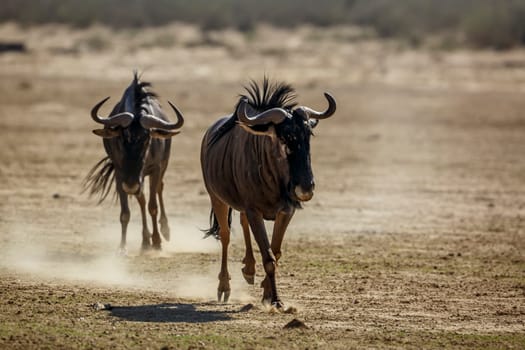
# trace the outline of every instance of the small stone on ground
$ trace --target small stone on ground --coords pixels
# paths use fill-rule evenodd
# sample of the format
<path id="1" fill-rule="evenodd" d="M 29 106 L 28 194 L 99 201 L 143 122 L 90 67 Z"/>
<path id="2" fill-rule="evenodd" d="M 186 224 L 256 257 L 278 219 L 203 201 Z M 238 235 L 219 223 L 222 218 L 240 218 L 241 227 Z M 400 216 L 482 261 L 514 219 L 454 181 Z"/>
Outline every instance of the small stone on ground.
<path id="1" fill-rule="evenodd" d="M 98 302 L 93 304 L 92 303 L 92 308 L 93 307 L 95 311 L 107 310 L 111 310 L 112 308 L 111 304 L 107 303 L 108 304 L 105 304 Z"/>
<path id="2" fill-rule="evenodd" d="M 298 328 L 307 329 L 308 327 L 305 323 L 295 318 L 293 320 L 288 323 L 284 326 L 284 329 L 291 329 Z"/>

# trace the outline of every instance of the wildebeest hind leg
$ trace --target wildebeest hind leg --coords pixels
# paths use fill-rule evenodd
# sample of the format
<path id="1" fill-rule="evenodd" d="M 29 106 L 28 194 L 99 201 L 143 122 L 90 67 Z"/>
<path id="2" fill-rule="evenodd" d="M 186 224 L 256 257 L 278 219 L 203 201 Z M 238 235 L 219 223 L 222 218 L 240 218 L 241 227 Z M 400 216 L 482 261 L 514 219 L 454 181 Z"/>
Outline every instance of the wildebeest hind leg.
<path id="1" fill-rule="evenodd" d="M 141 212 L 142 226 L 142 250 L 143 252 L 149 250 L 151 246 L 151 241 L 150 243 L 151 236 L 147 224 L 146 211 L 145 206 L 146 208 L 146 202 L 145 197 L 143 192 L 141 191 L 136 197 L 139 203 Z"/>
<path id="2" fill-rule="evenodd" d="M 218 289 L 217 293 L 218 301 L 221 301 L 223 295 L 224 297 L 224 302 L 228 301 L 231 292 L 230 285 L 230 276 L 227 265 L 228 255 L 228 249 L 230 238 L 230 229 L 228 219 L 229 206 L 218 199 L 212 197 L 212 208 L 219 225 L 219 235 L 222 247 L 221 269 L 218 277 L 219 281 Z"/>
<path id="3" fill-rule="evenodd" d="M 249 284 L 253 285 L 255 276 L 255 259 L 253 253 L 250 234 L 249 225 L 248 220 L 245 213 L 241 211 L 240 217 L 240 221 L 243 231 L 244 238 L 246 250 L 245 252 L 245 256 L 242 261 L 245 265 L 242 269 L 243 276 L 247 282 Z"/>
<path id="4" fill-rule="evenodd" d="M 161 181 L 159 187 L 158 195 L 159 199 L 160 213 L 160 231 L 165 240 L 168 241 L 170 240 L 170 231 L 164 205 L 163 196 L 163 191 L 164 185 L 163 181 Z"/>

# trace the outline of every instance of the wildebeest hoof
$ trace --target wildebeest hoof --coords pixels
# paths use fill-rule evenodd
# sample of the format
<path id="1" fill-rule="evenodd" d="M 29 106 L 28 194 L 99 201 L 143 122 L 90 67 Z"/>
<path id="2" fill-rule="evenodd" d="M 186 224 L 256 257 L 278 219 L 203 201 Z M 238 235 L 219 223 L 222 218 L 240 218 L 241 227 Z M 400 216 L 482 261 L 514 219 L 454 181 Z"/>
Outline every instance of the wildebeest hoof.
<path id="1" fill-rule="evenodd" d="M 155 244 L 151 247 L 156 251 L 161 251 L 162 249 L 161 244 Z"/>
<path id="2" fill-rule="evenodd" d="M 284 304 L 279 300 L 273 302 L 272 301 L 271 306 L 281 311 L 284 311 Z"/>
<path id="3" fill-rule="evenodd" d="M 165 240 L 169 242 L 170 240 L 170 229 L 167 223 L 162 223 L 161 221 L 161 225 L 160 230 L 162 235 Z"/>
<path id="4" fill-rule="evenodd" d="M 247 267 L 243 267 L 242 269 L 242 273 L 244 278 L 248 284 L 253 285 L 254 283 L 255 278 L 255 274 L 250 274 L 245 272 L 246 268 Z"/>
<path id="5" fill-rule="evenodd" d="M 151 246 L 148 242 L 147 244 L 143 243 L 141 247 L 141 254 L 145 254 L 149 252 L 150 250 L 151 252 Z"/>
<path id="6" fill-rule="evenodd" d="M 229 290 L 224 291 L 218 290 L 217 294 L 218 302 L 221 302 L 222 297 L 224 296 L 223 302 L 226 303 L 228 302 L 230 295 L 231 291 Z"/>
<path id="7" fill-rule="evenodd" d="M 121 247 L 117 250 L 116 255 L 122 257 L 127 257 L 128 255 L 128 253 L 127 248 L 123 247 Z"/>
<path id="8" fill-rule="evenodd" d="M 265 302 L 265 306 L 270 313 L 284 313 L 286 312 L 283 304 L 281 301 L 275 301 L 270 303 L 270 301 Z"/>
<path id="9" fill-rule="evenodd" d="M 270 302 L 268 299 L 265 304 L 266 309 L 271 313 L 286 313 L 286 310 L 283 303 L 280 301 L 278 301 Z"/>

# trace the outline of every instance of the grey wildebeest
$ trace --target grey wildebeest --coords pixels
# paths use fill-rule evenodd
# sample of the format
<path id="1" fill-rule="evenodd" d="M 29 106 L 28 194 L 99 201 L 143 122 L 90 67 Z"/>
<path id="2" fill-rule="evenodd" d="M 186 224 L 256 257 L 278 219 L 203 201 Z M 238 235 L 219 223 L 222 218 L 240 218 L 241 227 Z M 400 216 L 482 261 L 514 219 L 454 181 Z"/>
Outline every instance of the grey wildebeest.
<path id="1" fill-rule="evenodd" d="M 271 83 L 265 77 L 262 87 L 252 81 L 247 89 L 248 95 L 241 95 L 233 114 L 219 120 L 208 129 L 203 138 L 201 152 L 201 164 L 205 185 L 211 200 L 210 229 L 205 232 L 221 240 L 222 256 L 217 299 L 227 301 L 230 295 L 230 277 L 227 266 L 228 244 L 229 246 L 232 208 L 240 212 L 240 219 L 246 247 L 242 271 L 247 283 L 254 284 L 255 264 L 250 236 L 250 227 L 261 253 L 266 276 L 260 286 L 264 288 L 263 301 L 281 309 L 282 305 L 277 292 L 275 275 L 277 263 L 281 255 L 281 245 L 285 231 L 296 209 L 301 207 L 301 202 L 312 199 L 314 188 L 314 179 L 311 167 L 310 152 L 310 137 L 319 120 L 332 116 L 336 109 L 335 99 L 328 93 L 324 94 L 329 106 L 323 113 L 294 103 L 295 91 L 291 86 L 284 83 Z M 273 232 L 270 244 L 263 220 L 274 220 Z"/>
<path id="2" fill-rule="evenodd" d="M 107 156 L 97 163 L 89 172 L 84 183 L 85 189 L 90 189 L 91 194 L 100 193 L 100 203 L 106 198 L 110 190 L 112 182 L 116 183 L 116 192 L 120 200 L 121 211 L 120 215 L 121 233 L 120 254 L 126 254 L 126 236 L 130 213 L 128 202 L 128 195 L 134 195 L 137 199 L 140 206 L 142 221 L 142 251 L 148 250 L 152 246 L 156 249 L 161 249 L 161 240 L 157 223 L 158 208 L 157 203 L 157 195 L 160 206 L 160 231 L 165 239 L 169 240 L 170 233 L 163 200 L 163 177 L 167 168 L 170 154 L 171 137 L 179 133 L 184 121 L 182 113 L 172 103 L 168 101 L 177 116 L 177 121 L 172 124 L 162 110 L 155 93 L 148 90 L 150 83 L 140 81 L 135 72 L 133 80 L 126 89 L 120 101 L 116 104 L 108 117 L 99 116 L 99 109 L 110 97 L 105 98 L 94 106 L 91 111 L 91 116 L 94 121 L 105 126 L 104 128 L 93 130 L 93 133 L 103 138 L 103 143 Z M 143 189 L 145 176 L 149 176 L 149 196 L 148 209 L 152 219 L 153 233 L 149 232 L 146 215 L 146 202 Z"/>

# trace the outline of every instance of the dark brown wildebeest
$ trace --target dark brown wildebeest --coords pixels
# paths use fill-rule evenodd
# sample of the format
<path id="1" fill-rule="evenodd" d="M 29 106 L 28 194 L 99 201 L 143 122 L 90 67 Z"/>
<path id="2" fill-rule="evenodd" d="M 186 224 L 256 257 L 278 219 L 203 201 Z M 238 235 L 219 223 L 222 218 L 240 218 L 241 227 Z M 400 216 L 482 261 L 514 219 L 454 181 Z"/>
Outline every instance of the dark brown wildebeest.
<path id="1" fill-rule="evenodd" d="M 156 249 L 161 249 L 161 242 L 157 222 L 158 207 L 157 202 L 157 194 L 160 206 L 160 230 L 165 239 L 169 241 L 170 233 L 163 201 L 163 179 L 169 160 L 171 141 L 171 137 L 179 133 L 184 121 L 182 113 L 170 102 L 168 102 L 177 116 L 177 122 L 171 123 L 163 112 L 155 94 L 147 89 L 152 84 L 145 82 L 141 82 L 135 72 L 133 81 L 126 89 L 121 99 L 114 107 L 109 116 L 105 118 L 98 115 L 99 108 L 110 98 L 105 98 L 94 106 L 91 112 L 91 116 L 95 122 L 103 124 L 105 128 L 93 130 L 94 134 L 102 137 L 107 156 L 97 163 L 88 174 L 84 184 L 86 189 L 90 189 L 91 194 L 100 193 L 100 203 L 106 198 L 110 190 L 111 184 L 114 180 L 116 184 L 116 191 L 120 200 L 121 209 L 120 220 L 122 229 L 121 233 L 120 254 L 126 254 L 126 235 L 130 214 L 128 203 L 128 195 L 135 195 L 140 205 L 142 220 L 142 251 L 147 250 L 152 246 Z M 153 233 L 151 235 L 148 228 L 145 208 L 146 204 L 143 188 L 145 175 L 150 177 L 148 210 L 152 218 Z"/>
<path id="2" fill-rule="evenodd" d="M 306 107 L 297 107 L 294 102 L 295 92 L 291 86 L 283 83 L 271 85 L 265 77 L 262 88 L 254 82 L 247 88 L 248 96 L 242 94 L 233 114 L 219 120 L 208 129 L 202 141 L 201 163 L 205 185 L 211 199 L 212 211 L 210 217 L 211 228 L 205 233 L 220 239 L 222 246 L 222 261 L 219 276 L 218 299 L 228 300 L 230 293 L 230 277 L 227 266 L 227 251 L 229 243 L 232 208 L 239 211 L 246 247 L 242 271 L 247 283 L 254 284 L 255 264 L 250 237 L 250 228 L 259 247 L 266 276 L 260 285 L 264 288 L 263 301 L 281 309 L 282 304 L 277 293 L 275 275 L 276 265 L 281 255 L 281 245 L 285 231 L 296 209 L 301 207 L 301 202 L 310 200 L 313 196 L 314 184 L 310 158 L 310 137 L 319 120 L 332 116 L 336 109 L 336 102 L 330 94 L 324 93 L 329 105 L 326 111 L 318 112 Z M 270 245 L 263 220 L 275 220 Z"/>

